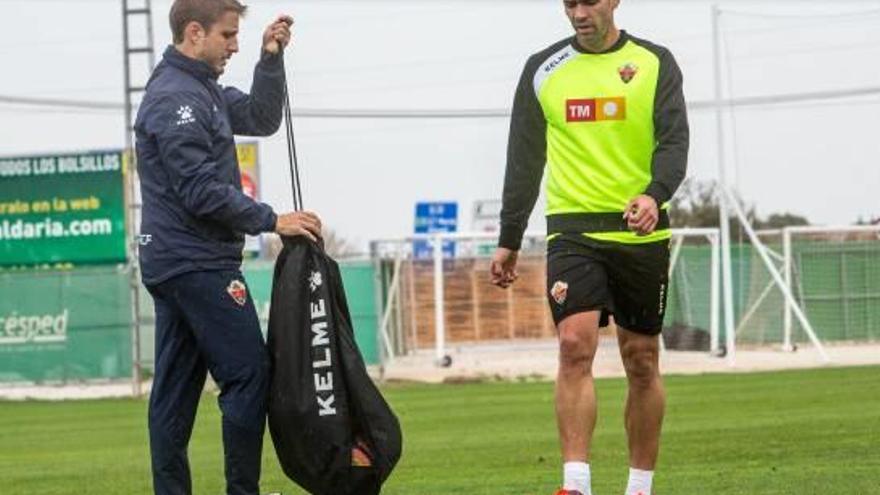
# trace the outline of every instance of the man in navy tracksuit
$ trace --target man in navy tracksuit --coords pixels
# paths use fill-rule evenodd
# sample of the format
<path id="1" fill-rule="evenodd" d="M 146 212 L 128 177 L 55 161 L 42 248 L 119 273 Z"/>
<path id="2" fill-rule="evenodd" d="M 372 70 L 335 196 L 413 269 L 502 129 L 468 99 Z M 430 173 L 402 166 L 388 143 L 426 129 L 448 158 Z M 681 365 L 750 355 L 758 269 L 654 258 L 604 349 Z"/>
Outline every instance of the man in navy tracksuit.
<path id="1" fill-rule="evenodd" d="M 154 298 L 156 317 L 155 373 L 149 408 L 149 424 L 154 490 L 157 495 L 189 495 L 192 491 L 187 449 L 198 404 L 208 370 L 219 386 L 228 495 L 258 495 L 267 396 L 269 361 L 254 305 L 240 271 L 244 234 L 274 232 L 284 235 L 320 236 L 321 222 L 315 214 L 304 212 L 276 215 L 270 206 L 252 200 L 243 194 L 233 134 L 267 136 L 277 131 L 281 123 L 284 82 L 282 50 L 290 40 L 291 17 L 280 16 L 264 32 L 261 58 L 255 69 L 251 95 L 216 83 L 230 57 L 238 51 L 237 37 L 239 20 L 246 8 L 236 0 L 175 0 L 170 16 L 174 45 L 169 47 L 151 77 L 136 120 L 137 153 L 143 203 L 140 254 L 143 281 Z"/>

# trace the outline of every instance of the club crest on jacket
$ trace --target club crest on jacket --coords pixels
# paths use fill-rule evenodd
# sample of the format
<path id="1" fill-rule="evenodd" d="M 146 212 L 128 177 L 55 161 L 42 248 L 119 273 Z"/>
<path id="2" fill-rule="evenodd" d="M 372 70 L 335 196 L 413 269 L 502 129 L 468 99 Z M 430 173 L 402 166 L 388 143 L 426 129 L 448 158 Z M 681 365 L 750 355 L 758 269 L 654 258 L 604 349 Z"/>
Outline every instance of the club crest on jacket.
<path id="1" fill-rule="evenodd" d="M 237 280 L 233 280 L 226 289 L 228 293 L 234 301 L 234 302 L 240 306 L 244 306 L 247 300 L 247 289 L 245 285 L 242 281 Z"/>

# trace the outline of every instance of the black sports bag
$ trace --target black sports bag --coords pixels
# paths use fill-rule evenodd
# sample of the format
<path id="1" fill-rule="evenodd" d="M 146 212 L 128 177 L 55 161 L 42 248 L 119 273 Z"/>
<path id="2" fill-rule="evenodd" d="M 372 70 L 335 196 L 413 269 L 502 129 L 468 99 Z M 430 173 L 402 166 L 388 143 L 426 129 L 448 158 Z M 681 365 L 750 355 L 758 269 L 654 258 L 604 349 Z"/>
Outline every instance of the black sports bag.
<path id="1" fill-rule="evenodd" d="M 313 495 L 376 495 L 400 458 L 402 450 L 402 436 L 399 421 L 370 378 L 355 341 L 351 319 L 338 266 L 318 245 L 301 237 L 284 239 L 284 247 L 276 262 L 269 320 L 268 343 L 272 364 L 268 417 L 269 428 L 280 464 L 288 477 Z"/>

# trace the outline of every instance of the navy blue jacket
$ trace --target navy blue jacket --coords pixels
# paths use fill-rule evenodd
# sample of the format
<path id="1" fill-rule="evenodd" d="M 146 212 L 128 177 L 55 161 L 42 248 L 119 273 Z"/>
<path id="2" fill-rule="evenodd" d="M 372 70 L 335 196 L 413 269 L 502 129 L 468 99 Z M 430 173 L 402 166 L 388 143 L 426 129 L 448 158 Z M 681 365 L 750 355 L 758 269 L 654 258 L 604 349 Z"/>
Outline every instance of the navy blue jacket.
<path id="1" fill-rule="evenodd" d="M 281 56 L 264 53 L 255 69 L 251 95 L 230 87 L 221 87 L 212 68 L 205 63 L 186 57 L 170 45 L 149 80 L 135 123 L 137 159 L 143 205 L 140 244 L 140 260 L 144 284 L 153 285 L 186 272 L 210 270 L 239 269 L 241 262 L 245 233 L 252 235 L 273 231 L 277 217 L 270 206 L 252 200 L 242 193 L 241 181 L 233 135 L 269 136 L 278 130 L 281 122 L 284 91 L 284 70 Z"/>

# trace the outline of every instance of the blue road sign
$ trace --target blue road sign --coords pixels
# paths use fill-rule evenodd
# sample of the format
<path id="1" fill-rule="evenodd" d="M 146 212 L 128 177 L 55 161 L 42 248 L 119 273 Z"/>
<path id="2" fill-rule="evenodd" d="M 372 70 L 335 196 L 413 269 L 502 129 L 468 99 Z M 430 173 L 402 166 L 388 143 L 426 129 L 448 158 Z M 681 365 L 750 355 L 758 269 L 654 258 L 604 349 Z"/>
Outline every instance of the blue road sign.
<path id="1" fill-rule="evenodd" d="M 415 234 L 450 233 L 457 232 L 458 220 L 458 204 L 454 202 L 417 202 L 415 210 Z M 415 259 L 431 259 L 433 255 L 433 245 L 428 241 L 419 240 L 414 242 L 413 253 Z M 455 241 L 443 241 L 443 258 L 455 258 Z"/>

